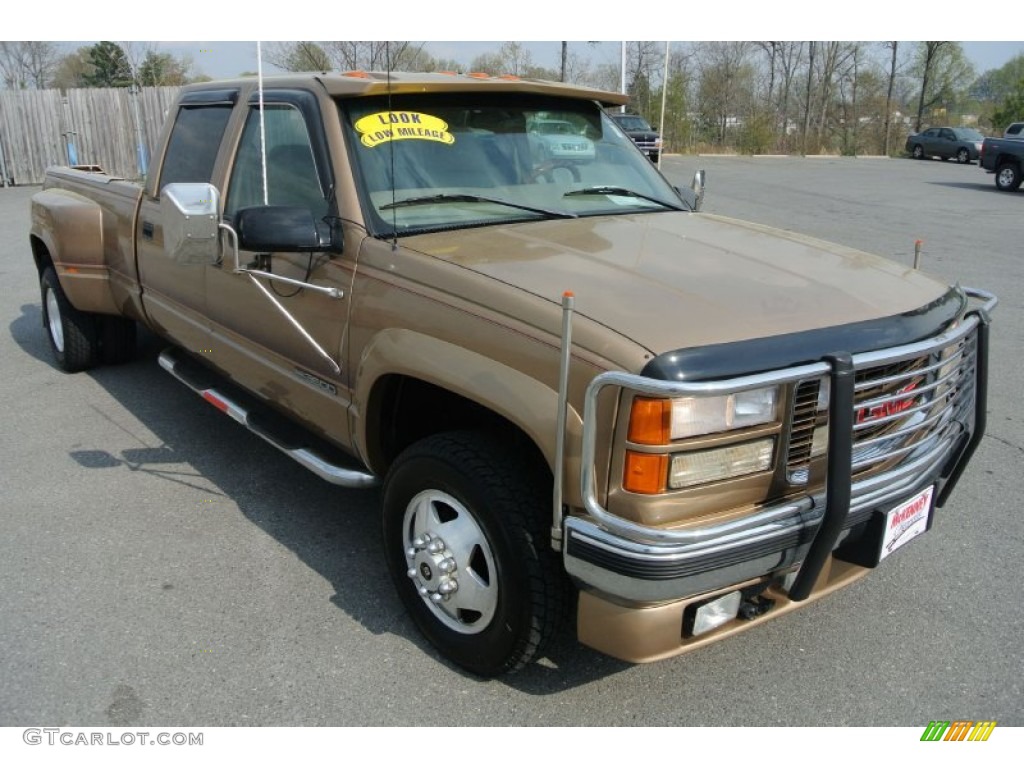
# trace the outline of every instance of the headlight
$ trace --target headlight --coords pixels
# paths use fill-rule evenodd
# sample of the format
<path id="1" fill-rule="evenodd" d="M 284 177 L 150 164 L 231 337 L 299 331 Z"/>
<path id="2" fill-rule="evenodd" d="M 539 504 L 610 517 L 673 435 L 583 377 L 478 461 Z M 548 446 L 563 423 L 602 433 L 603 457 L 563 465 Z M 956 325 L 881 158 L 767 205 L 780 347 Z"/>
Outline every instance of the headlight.
<path id="1" fill-rule="evenodd" d="M 774 439 L 766 439 L 708 450 L 689 452 L 672 456 L 671 468 L 669 475 L 669 488 L 678 489 L 747 475 L 770 470 L 774 456 Z"/>
<path id="2" fill-rule="evenodd" d="M 679 439 L 734 430 L 772 422 L 778 418 L 779 387 L 768 387 L 727 395 L 704 397 L 687 397 L 668 400 L 643 397 L 634 398 L 630 416 L 628 437 L 631 442 L 649 445 L 660 445 Z"/>
<path id="3" fill-rule="evenodd" d="M 724 396 L 679 398 L 672 401 L 670 436 L 672 440 L 744 428 L 772 422 L 776 419 L 778 402 L 778 387 L 769 387 Z"/>

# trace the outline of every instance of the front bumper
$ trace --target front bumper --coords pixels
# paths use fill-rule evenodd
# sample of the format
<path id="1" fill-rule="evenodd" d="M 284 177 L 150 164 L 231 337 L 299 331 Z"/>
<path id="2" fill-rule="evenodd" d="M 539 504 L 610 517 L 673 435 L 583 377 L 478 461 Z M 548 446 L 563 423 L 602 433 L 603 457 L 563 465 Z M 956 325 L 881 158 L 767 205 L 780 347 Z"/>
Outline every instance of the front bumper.
<path id="1" fill-rule="evenodd" d="M 795 603 L 809 597 L 834 551 L 856 527 L 930 485 L 936 485 L 937 506 L 943 505 L 984 432 L 987 382 L 988 316 L 997 301 L 991 294 L 967 290 L 968 295 L 985 303 L 969 312 L 955 328 L 919 342 L 853 356 L 838 354 L 811 364 L 739 378 L 701 383 L 667 382 L 613 371 L 596 378 L 588 391 L 584 420 L 582 490 L 587 516 L 566 518 L 563 550 L 566 570 L 588 591 L 617 603 L 644 605 L 685 600 L 753 580 L 770 578 L 800 566 L 800 573 L 787 595 Z M 598 502 L 594 480 L 595 434 L 594 415 L 599 391 L 609 385 L 667 397 L 697 394 L 716 394 L 821 377 L 831 377 L 832 395 L 829 408 L 829 472 L 825 489 L 769 505 L 746 517 L 721 524 L 675 530 L 644 526 L 612 515 Z M 951 349 L 959 350 L 958 379 L 936 385 L 913 425 L 914 436 L 897 445 L 895 439 L 874 437 L 857 442 L 854 395 L 856 373 L 933 357 L 936 381 L 950 365 L 944 355 Z M 882 471 L 864 472 L 873 452 L 883 456 Z"/>

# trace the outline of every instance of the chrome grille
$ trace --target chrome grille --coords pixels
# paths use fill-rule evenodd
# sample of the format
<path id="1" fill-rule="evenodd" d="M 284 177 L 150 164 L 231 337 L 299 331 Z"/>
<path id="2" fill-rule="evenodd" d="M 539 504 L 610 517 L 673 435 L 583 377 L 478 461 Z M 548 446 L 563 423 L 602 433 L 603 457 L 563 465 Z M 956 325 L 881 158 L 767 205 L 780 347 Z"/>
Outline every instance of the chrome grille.
<path id="1" fill-rule="evenodd" d="M 796 484 L 805 484 L 808 479 L 814 432 L 818 408 L 818 402 L 821 379 L 801 381 L 795 391 L 788 452 L 787 453 L 786 466 L 789 482 Z"/>
<path id="2" fill-rule="evenodd" d="M 972 333 L 950 345 L 925 355 L 858 370 L 855 386 L 853 465 L 854 478 L 862 477 L 910 459 L 931 449 L 937 443 L 956 438 L 965 427 L 973 406 L 976 375 L 977 335 Z"/>

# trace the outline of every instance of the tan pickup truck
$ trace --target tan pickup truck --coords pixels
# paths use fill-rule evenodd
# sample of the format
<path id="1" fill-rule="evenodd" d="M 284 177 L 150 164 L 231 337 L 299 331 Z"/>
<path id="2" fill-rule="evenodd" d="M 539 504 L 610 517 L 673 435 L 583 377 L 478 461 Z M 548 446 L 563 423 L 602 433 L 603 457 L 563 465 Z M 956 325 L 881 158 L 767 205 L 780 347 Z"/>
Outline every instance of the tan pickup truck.
<path id="1" fill-rule="evenodd" d="M 624 100 L 617 94 L 514 78 L 354 72 L 202 84 L 183 89 L 143 187 L 90 168 L 52 169 L 32 204 L 31 245 L 42 287 L 43 322 L 58 364 L 68 372 L 132 357 L 137 322 L 168 340 L 159 363 L 215 406 L 329 482 L 356 488 L 383 482 L 383 532 L 387 560 L 398 594 L 423 632 L 446 658 L 481 676 L 501 674 L 529 662 L 573 611 L 581 642 L 624 660 L 648 661 L 671 656 L 777 616 L 853 581 L 929 528 L 984 433 L 990 293 L 942 283 L 917 271 L 845 247 L 701 212 L 703 175 L 688 189 L 674 189 L 603 110 Z"/>

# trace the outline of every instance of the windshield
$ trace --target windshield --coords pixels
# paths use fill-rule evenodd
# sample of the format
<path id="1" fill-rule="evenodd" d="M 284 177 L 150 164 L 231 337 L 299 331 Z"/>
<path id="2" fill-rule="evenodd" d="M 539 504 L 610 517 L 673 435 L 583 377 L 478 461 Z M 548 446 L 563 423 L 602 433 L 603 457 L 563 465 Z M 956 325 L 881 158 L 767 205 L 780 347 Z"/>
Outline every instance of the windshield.
<path id="1" fill-rule="evenodd" d="M 593 102 L 524 94 L 460 93 L 438 94 L 394 94 L 390 102 L 381 97 L 339 100 L 339 104 L 368 224 L 373 234 L 390 236 L 521 221 L 686 209 L 680 198 L 654 167 Z"/>
<path id="2" fill-rule="evenodd" d="M 954 131 L 957 138 L 963 140 L 978 141 L 982 141 L 984 138 L 983 134 L 973 129 L 967 129 L 961 128 Z"/>

